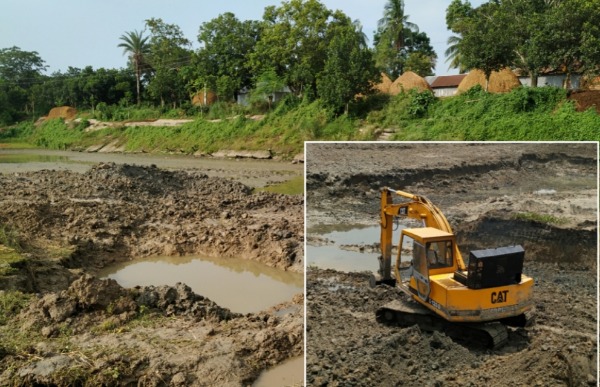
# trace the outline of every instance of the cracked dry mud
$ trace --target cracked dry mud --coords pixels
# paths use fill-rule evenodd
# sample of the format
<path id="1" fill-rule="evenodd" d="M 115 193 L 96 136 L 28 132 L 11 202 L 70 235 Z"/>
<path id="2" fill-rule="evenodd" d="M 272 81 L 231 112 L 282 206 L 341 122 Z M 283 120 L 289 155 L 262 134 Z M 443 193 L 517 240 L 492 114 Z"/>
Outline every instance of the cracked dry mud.
<path id="1" fill-rule="evenodd" d="M 303 353 L 303 295 L 299 294 L 289 301 L 261 312 L 242 315 L 221 307 L 184 285 L 125 289 L 112 280 L 94 278 L 96 270 L 121 260 L 153 255 L 178 255 L 194 254 L 251 259 L 282 270 L 303 272 L 303 198 L 298 195 L 282 195 L 264 192 L 256 193 L 242 183 L 208 176 L 198 171 L 167 171 L 151 166 L 97 164 L 85 173 L 49 170 L 0 175 L 0 225 L 16 232 L 24 251 L 22 259 L 11 263 L 0 280 L 0 290 L 5 295 L 16 289 L 33 295 L 32 299 L 22 311 L 0 325 L 0 385 L 212 385 L 235 386 L 251 384 L 263 370 Z"/>
<path id="2" fill-rule="evenodd" d="M 375 320 L 375 308 L 404 295 L 399 290 L 383 286 L 372 289 L 368 284 L 369 274 L 364 272 L 343 272 L 309 265 L 307 275 L 307 383 L 316 386 L 584 386 L 597 384 L 597 144 L 388 144 L 309 144 L 306 152 L 307 186 L 307 244 L 316 246 L 330 242 L 321 237 L 323 230 L 378 224 L 379 188 L 386 186 L 426 196 L 444 212 L 456 233 L 463 255 L 474 249 L 522 244 L 526 251 L 524 272 L 535 279 L 534 302 L 537 310 L 535 324 L 530 327 L 510 330 L 508 344 L 495 351 L 456 343 L 442 333 L 421 331 L 418 327 L 398 328 L 380 325 Z M 377 248 L 378 240 L 367 246 L 354 246 L 355 252 Z M 536 220 L 518 216 L 525 213 L 539 215 Z M 555 217 L 553 222 L 541 221 L 543 214 Z"/>

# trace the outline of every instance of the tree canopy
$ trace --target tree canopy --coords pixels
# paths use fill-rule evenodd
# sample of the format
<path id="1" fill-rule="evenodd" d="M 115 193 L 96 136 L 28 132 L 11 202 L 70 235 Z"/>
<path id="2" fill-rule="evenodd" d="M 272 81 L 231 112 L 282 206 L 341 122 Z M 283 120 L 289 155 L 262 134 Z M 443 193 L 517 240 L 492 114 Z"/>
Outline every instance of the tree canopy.
<path id="1" fill-rule="evenodd" d="M 469 1 L 453 0 L 446 11 L 446 20 L 448 28 L 455 34 L 449 40 L 450 48 L 445 52 L 452 67 L 462 70 L 478 68 L 484 71 L 489 78 L 490 72 L 505 67 L 511 67 L 529 75 L 532 80 L 532 86 L 536 86 L 538 77 L 541 73 L 555 71 L 570 74 L 575 72 L 593 75 L 600 73 L 600 0 L 563 0 L 559 1 L 539 0 L 496 0 L 487 2 L 476 8 L 472 7 Z"/>
<path id="2" fill-rule="evenodd" d="M 426 33 L 420 32 L 417 25 L 408 21 L 409 17 L 405 12 L 405 5 L 404 0 L 388 0 L 384 7 L 383 17 L 378 22 L 378 27 L 374 39 L 376 64 L 378 68 L 389 75 L 394 79 L 407 70 L 411 70 L 422 76 L 432 75 L 436 64 L 437 56 Z"/>

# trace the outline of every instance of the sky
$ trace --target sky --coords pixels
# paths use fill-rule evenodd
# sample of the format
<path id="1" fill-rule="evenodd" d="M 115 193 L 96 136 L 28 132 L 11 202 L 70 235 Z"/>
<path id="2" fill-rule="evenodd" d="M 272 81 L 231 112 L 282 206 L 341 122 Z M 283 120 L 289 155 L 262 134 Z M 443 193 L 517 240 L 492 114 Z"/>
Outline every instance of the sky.
<path id="1" fill-rule="evenodd" d="M 261 20 L 265 6 L 282 4 L 280 0 L 74 0 L 3 0 L 0 9 L 0 49 L 16 46 L 25 51 L 36 51 L 48 67 L 47 74 L 57 71 L 65 71 L 69 66 L 79 68 L 90 66 L 94 68 L 123 68 L 128 65 L 122 49 L 117 47 L 120 42 L 119 37 L 129 31 L 144 29 L 145 20 L 152 18 L 161 18 L 165 23 L 178 25 L 188 40 L 192 41 L 194 50 L 199 47 L 197 36 L 200 25 L 226 12 L 232 12 L 239 20 Z M 445 12 L 451 0 L 405 0 L 405 10 L 410 22 L 417 24 L 421 32 L 427 33 L 438 56 L 435 75 L 456 74 L 457 70 L 448 68 L 444 54 L 447 40 L 452 33 L 446 29 Z M 371 41 L 387 0 L 320 0 L 326 7 L 333 10 L 340 9 L 353 20 L 358 19 L 363 26 L 363 31 Z M 475 8 L 485 0 L 470 0 Z"/>

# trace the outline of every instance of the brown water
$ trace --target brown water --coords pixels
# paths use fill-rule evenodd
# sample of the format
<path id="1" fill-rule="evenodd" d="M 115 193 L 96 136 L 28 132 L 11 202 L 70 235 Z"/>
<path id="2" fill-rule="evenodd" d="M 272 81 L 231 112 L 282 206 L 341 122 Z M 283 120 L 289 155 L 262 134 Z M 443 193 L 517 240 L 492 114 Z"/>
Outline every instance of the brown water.
<path id="1" fill-rule="evenodd" d="M 302 385 L 304 378 L 304 357 L 295 357 L 263 372 L 253 385 L 253 387 L 266 387 L 281 386 Z"/>
<path id="2" fill-rule="evenodd" d="M 174 285 L 178 282 L 184 283 L 191 287 L 194 292 L 210 299 L 219 305 L 228 308 L 234 312 L 245 313 L 251 313 L 260 311 L 286 301 L 290 301 L 294 295 L 303 292 L 303 274 L 282 271 L 254 261 L 233 258 L 183 257 L 172 257 L 153 257 L 136 259 L 105 268 L 97 275 L 114 279 L 122 286 L 127 287 L 155 285 Z"/>

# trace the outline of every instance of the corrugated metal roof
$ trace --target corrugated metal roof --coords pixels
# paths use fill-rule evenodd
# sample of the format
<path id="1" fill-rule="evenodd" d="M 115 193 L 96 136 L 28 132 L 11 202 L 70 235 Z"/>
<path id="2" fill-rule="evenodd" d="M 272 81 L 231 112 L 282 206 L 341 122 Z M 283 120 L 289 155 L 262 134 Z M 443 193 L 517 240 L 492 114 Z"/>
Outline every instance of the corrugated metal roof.
<path id="1" fill-rule="evenodd" d="M 460 83 L 468 74 L 458 74 L 460 75 L 438 76 L 436 77 L 431 84 L 430 84 L 432 88 L 451 87 L 457 87 Z"/>

